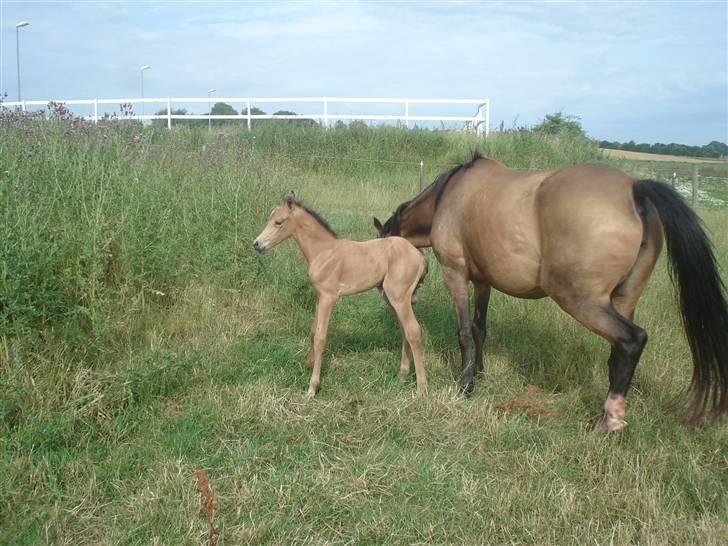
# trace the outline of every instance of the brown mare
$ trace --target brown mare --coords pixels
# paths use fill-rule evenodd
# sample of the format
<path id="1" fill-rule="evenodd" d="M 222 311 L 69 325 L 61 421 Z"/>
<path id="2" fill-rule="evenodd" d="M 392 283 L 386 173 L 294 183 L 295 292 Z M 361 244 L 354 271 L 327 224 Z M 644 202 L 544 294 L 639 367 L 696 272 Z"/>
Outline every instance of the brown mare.
<path id="1" fill-rule="evenodd" d="M 609 391 L 597 429 L 615 431 L 624 429 L 625 397 L 648 334 L 633 322 L 635 307 L 653 269 L 665 237 L 670 260 L 670 271 L 678 291 L 681 316 L 693 357 L 692 400 L 688 417 L 696 424 L 711 412 L 714 417 L 728 412 L 728 310 L 715 256 L 699 219 L 674 190 L 659 181 L 635 180 L 616 168 L 596 163 L 546 171 L 516 171 L 476 153 L 471 161 L 441 174 L 432 184 L 412 200 L 401 204 L 383 226 L 375 217 L 374 223 L 381 236 L 400 235 L 419 247 L 431 246 L 440 264 L 457 312 L 462 363 L 462 389 L 472 392 L 475 372 L 482 371 L 487 311 L 491 287 L 520 299 L 550 297 L 568 314 L 612 344 L 609 360 Z M 475 313 L 470 326 L 468 282 L 474 283 Z M 473 365 L 471 342 L 474 337 L 476 351 Z"/>
<path id="2" fill-rule="evenodd" d="M 290 237 L 295 239 L 309 264 L 308 275 L 317 293 L 316 311 L 311 334 L 311 347 L 307 357 L 308 364 L 313 364 L 313 372 L 309 383 L 308 396 L 314 397 L 320 383 L 321 361 L 332 307 L 340 296 L 358 293 L 376 287 L 381 287 L 389 304 L 397 316 L 403 336 L 400 370 L 400 377 L 406 376 L 410 367 L 410 355 L 414 360 L 418 392 L 424 394 L 427 382 L 423 362 L 420 327 L 415 317 L 411 303 L 415 291 L 427 272 L 427 261 L 423 254 L 403 238 L 397 237 L 360 242 L 339 239 L 326 222 L 318 214 L 304 206 L 290 194 L 272 210 L 267 225 L 253 243 L 255 249 L 262 252 Z"/>

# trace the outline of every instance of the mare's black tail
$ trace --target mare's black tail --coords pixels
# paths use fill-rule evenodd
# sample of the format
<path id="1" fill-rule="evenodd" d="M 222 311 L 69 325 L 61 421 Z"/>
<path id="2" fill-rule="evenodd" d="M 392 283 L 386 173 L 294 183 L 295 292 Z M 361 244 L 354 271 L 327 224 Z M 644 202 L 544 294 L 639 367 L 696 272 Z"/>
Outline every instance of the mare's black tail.
<path id="1" fill-rule="evenodd" d="M 726 302 L 725 286 L 719 274 L 719 269 L 711 243 L 704 230 L 700 219 L 675 190 L 663 183 L 649 180 L 642 180 L 635 183 L 633 192 L 637 204 L 649 200 L 656 208 L 663 226 L 670 264 L 670 274 L 676 288 L 682 322 L 692 354 L 694 366 L 690 392 L 692 399 L 688 415 L 693 424 L 701 424 L 706 416 L 718 417 L 728 413 L 728 306 Z"/>

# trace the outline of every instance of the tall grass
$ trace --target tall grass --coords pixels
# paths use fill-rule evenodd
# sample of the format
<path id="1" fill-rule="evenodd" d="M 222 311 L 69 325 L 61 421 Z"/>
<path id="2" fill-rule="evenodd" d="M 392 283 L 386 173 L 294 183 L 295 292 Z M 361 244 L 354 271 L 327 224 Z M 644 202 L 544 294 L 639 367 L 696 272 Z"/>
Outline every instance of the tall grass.
<path id="1" fill-rule="evenodd" d="M 312 403 L 304 399 L 308 371 L 303 364 L 314 301 L 299 251 L 291 242 L 259 257 L 250 247 L 274 203 L 291 188 L 325 216 L 343 237 L 371 238 L 371 215 L 383 216 L 418 190 L 420 159 L 426 163 L 426 183 L 450 164 L 467 159 L 474 147 L 516 168 L 548 168 L 602 158 L 588 142 L 558 140 L 525 132 L 494 135 L 483 143 L 471 135 L 385 129 L 258 126 L 252 133 L 231 130 L 223 137 L 192 129 L 168 131 L 122 124 L 91 126 L 68 119 L 36 120 L 5 115 L 0 124 L 0 543 L 201 543 L 208 535 L 192 470 L 206 469 L 215 496 L 219 543 L 447 543 L 720 542 L 727 529 L 725 426 L 697 432 L 679 426 L 664 406 L 689 382 L 689 360 L 663 264 L 659 264 L 637 314 L 652 338 L 630 395 L 630 428 L 622 438 L 596 436 L 586 432 L 606 393 L 606 346 L 546 301 L 532 302 L 493 296 L 486 371 L 472 400 L 461 399 L 454 388 L 458 367 L 455 319 L 434 258 L 416 312 L 424 330 L 430 394 L 418 401 L 412 380 L 401 384 L 397 379 L 399 336 L 396 322 L 375 292 L 342 300 L 332 318 L 321 393 Z M 533 385 L 539 387 L 553 413 L 531 414 L 507 403 Z M 723 267 L 728 248 L 725 211 L 704 210 Z"/>

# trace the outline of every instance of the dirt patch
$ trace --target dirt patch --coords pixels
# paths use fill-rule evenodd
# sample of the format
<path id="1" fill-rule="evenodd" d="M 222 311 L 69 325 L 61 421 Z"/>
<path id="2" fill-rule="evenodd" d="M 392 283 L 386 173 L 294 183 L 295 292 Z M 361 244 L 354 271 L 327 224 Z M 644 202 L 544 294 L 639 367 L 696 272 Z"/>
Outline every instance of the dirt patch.
<path id="1" fill-rule="evenodd" d="M 503 410 L 508 411 L 523 411 L 532 416 L 559 416 L 563 414 L 551 408 L 546 407 L 546 404 L 550 404 L 554 402 L 553 397 L 546 395 L 542 395 L 537 399 L 534 397 L 541 392 L 539 388 L 535 386 L 530 386 L 524 393 L 501 403 L 498 407 Z"/>
<path id="2" fill-rule="evenodd" d="M 197 488 L 202 498 L 201 503 L 201 513 L 206 516 L 208 525 L 208 546 L 216 546 L 216 537 L 219 532 L 215 527 L 213 521 L 214 501 L 214 497 L 210 487 L 209 480 L 207 473 L 203 470 L 194 469 L 193 473 L 197 481 Z"/>

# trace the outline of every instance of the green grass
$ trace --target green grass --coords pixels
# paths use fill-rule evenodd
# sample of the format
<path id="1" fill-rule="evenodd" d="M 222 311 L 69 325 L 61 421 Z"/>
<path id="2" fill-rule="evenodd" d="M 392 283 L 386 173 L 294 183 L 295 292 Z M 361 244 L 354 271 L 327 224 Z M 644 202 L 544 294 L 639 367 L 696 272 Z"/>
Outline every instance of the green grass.
<path id="1" fill-rule="evenodd" d="M 415 311 L 423 328 L 430 391 L 424 400 L 415 395 L 414 376 L 398 381 L 400 335 L 395 320 L 376 291 L 340 300 L 332 317 L 320 392 L 312 402 L 304 397 L 310 371 L 304 364 L 315 299 L 296 243 L 288 242 L 261 257 L 250 246 L 277 200 L 292 188 L 345 238 L 372 238 L 371 215 L 383 218 L 418 189 L 420 159 L 425 161 L 428 182 L 447 165 L 465 159 L 477 142 L 472 136 L 423 131 L 260 127 L 253 134 L 229 132 L 225 144 L 199 131 L 155 132 L 122 125 L 93 128 L 0 118 L 0 544 L 202 544 L 208 532 L 193 469 L 206 470 L 213 490 L 218 544 L 571 543 L 721 544 L 728 531 L 728 431 L 724 424 L 696 431 L 679 423 L 666 407 L 689 383 L 691 367 L 663 258 L 638 306 L 637 321 L 651 334 L 628 400 L 628 429 L 621 437 L 590 433 L 607 391 L 607 344 L 575 323 L 548 300 L 525 301 L 494 294 L 490 308 L 486 368 L 471 399 L 457 395 L 459 356 L 454 313 L 434 257 Z M 481 151 L 518 168 L 542 168 L 601 159 L 592 145 L 554 140 L 523 132 L 490 137 Z M 728 221 L 725 207 L 699 209 L 712 234 L 720 264 L 728 268 Z M 556 414 L 536 415 L 505 407 L 533 385 Z M 392 163 L 356 162 L 341 158 L 384 159 Z"/>

